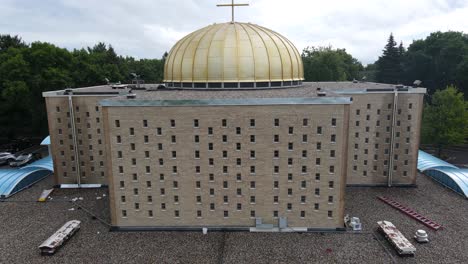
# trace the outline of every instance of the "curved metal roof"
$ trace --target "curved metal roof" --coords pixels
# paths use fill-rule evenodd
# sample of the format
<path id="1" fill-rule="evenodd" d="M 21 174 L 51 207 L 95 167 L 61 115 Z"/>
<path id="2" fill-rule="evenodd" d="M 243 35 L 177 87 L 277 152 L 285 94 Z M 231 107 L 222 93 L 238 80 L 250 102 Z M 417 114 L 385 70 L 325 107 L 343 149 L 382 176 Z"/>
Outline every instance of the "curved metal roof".
<path id="1" fill-rule="evenodd" d="M 32 168 L 40 168 L 48 170 L 52 172 L 54 171 L 53 164 L 53 162 L 51 156 L 48 156 L 44 158 L 33 162 L 33 163 L 30 164 L 21 168 L 21 169 Z"/>
<path id="2" fill-rule="evenodd" d="M 50 145 L 51 144 L 50 141 L 50 136 L 48 136 L 45 138 L 44 139 L 41 143 L 40 145 Z"/>
<path id="3" fill-rule="evenodd" d="M 8 197 L 24 189 L 41 180 L 53 172 L 53 164 L 50 156 L 45 158 L 38 160 L 26 166 L 19 169 L 4 169 L 0 170 L 0 197 Z"/>
<path id="4" fill-rule="evenodd" d="M 451 189 L 459 193 L 468 198 L 468 169 L 463 169 L 447 167 L 441 167 L 443 168 L 428 169 L 423 173 L 429 176 L 438 182 Z"/>
<path id="5" fill-rule="evenodd" d="M 455 166 L 449 163 L 435 157 L 423 151 L 419 150 L 418 155 L 418 162 L 417 169 L 433 179 L 446 187 L 451 189 L 459 193 L 468 199 L 468 169 L 462 169 Z"/>
<path id="6" fill-rule="evenodd" d="M 417 169 L 422 172 L 423 172 L 428 169 L 439 168 L 447 167 L 450 168 L 457 168 L 457 167 L 449 163 L 435 157 L 423 151 L 419 150 L 418 155 L 418 160 Z"/>

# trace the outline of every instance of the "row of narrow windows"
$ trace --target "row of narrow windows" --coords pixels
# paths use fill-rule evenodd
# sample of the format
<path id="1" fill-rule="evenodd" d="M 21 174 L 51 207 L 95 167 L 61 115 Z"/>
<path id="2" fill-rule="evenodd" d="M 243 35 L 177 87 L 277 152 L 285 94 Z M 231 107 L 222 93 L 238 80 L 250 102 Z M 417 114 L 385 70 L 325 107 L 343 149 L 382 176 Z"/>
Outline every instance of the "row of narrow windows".
<path id="1" fill-rule="evenodd" d="M 76 112 L 80 112 L 80 106 L 75 106 L 75 110 Z M 60 106 L 56 106 L 56 112 L 61 112 L 61 110 Z M 99 106 L 95 106 L 95 111 L 98 112 L 100 111 L 100 107 Z M 89 113 L 91 112 L 86 112 L 86 114 L 89 118 Z M 67 112 L 68 114 L 70 113 L 68 112 Z M 68 107 L 67 108 L 68 110 Z"/>
<path id="2" fill-rule="evenodd" d="M 303 195 L 301 195 L 299 201 L 302 205 L 303 204 L 307 203 L 307 196 Z M 202 196 L 198 195 L 194 201 L 198 204 L 202 204 Z M 255 204 L 256 202 L 256 196 L 250 196 L 249 199 L 250 204 Z M 272 203 L 275 204 L 279 204 L 279 196 L 273 196 Z M 120 196 L 120 201 L 121 203 L 125 203 L 127 202 L 127 198 L 125 195 L 121 195 L 123 196 Z M 229 196 L 225 195 L 224 197 L 223 195 L 223 203 L 228 205 L 229 201 Z M 329 195 L 327 200 L 330 205 L 334 202 L 334 196 Z M 147 203 L 151 203 L 150 204 L 154 202 L 153 196 L 149 195 L 148 197 L 147 195 Z M 178 195 L 176 195 L 172 198 L 174 199 L 174 203 L 177 204 L 181 201 Z M 287 208 L 288 210 L 292 210 L 292 203 L 287 203 Z M 318 210 L 319 208 L 319 204 L 315 202 L 315 209 Z M 320 196 L 319 191 L 317 188 L 316 193 L 316 197 Z M 163 203 L 162 204 L 161 209 L 166 209 L 165 205 L 167 204 Z M 211 203 L 209 207 L 214 209 L 214 203 Z M 135 206 L 135 209 L 139 209 L 139 206 Z M 139 205 L 139 202 L 134 204 Z M 237 203 L 238 206 L 241 203 Z"/>
<path id="3" fill-rule="evenodd" d="M 304 165 L 302 166 L 301 167 L 301 171 L 304 175 L 308 173 L 308 166 Z M 257 166 L 254 165 L 250 166 L 250 174 L 256 174 L 256 167 Z M 229 166 L 223 166 L 222 169 L 223 174 L 228 174 L 229 172 Z M 335 166 L 331 164 L 328 168 L 331 174 L 335 173 Z M 195 170 L 193 171 L 197 174 L 201 174 L 201 166 L 195 166 Z M 173 174 L 177 174 L 179 170 L 177 166 L 172 166 L 172 172 Z M 123 174 L 124 172 L 124 166 L 118 166 L 118 173 Z M 145 166 L 145 172 L 148 174 L 152 173 L 151 172 L 151 166 Z M 273 171 L 275 174 L 279 173 L 279 166 L 274 166 Z M 322 159 L 318 158 L 316 160 L 316 165 L 320 165 Z"/>
<path id="4" fill-rule="evenodd" d="M 174 210 L 174 215 L 175 219 L 180 217 L 180 211 L 178 210 Z M 306 216 L 306 211 L 302 210 L 299 214 L 300 218 L 305 218 Z M 128 210 L 123 210 L 121 211 L 122 217 L 126 218 L 128 216 L 127 211 Z M 250 217 L 255 218 L 256 216 L 256 211 L 251 209 L 250 213 Z M 202 210 L 197 210 L 196 213 L 197 218 L 201 218 L 202 216 Z M 223 216 L 226 218 L 230 217 L 229 216 L 229 210 L 225 210 L 223 212 Z M 333 218 L 333 211 L 327 211 L 327 215 L 329 219 Z M 154 215 L 153 210 L 148 210 L 148 217 L 154 217 Z M 274 209 L 273 213 L 273 217 L 276 218 L 278 217 L 278 211 Z M 209 210 L 213 211 L 216 209 L 211 209 Z M 243 209 L 237 209 L 239 211 Z M 318 210 L 319 209 L 315 210 L 318 211 Z M 135 209 L 138 210 L 140 209 Z"/>
<path id="5" fill-rule="evenodd" d="M 214 173 L 209 173 L 208 175 L 208 179 L 210 182 L 214 182 L 215 178 Z M 165 181 L 166 179 L 165 174 L 160 172 L 159 176 L 159 180 L 161 181 Z M 317 172 L 316 174 L 315 172 L 315 181 L 320 181 L 321 179 L 321 173 Z M 293 181 L 293 173 L 288 173 L 287 175 L 287 179 L 289 182 Z M 242 174 L 237 172 L 236 177 L 236 181 L 242 181 Z M 132 175 L 132 181 L 138 181 L 138 176 L 135 172 Z M 123 188 L 125 187 L 124 182 L 125 181 L 121 181 L 120 183 L 120 187 Z M 152 186 L 151 181 L 147 181 L 147 187 L 151 187 Z M 196 181 L 196 186 L 201 186 L 201 182 Z M 278 183 L 274 183 L 275 186 L 279 186 Z M 198 187 L 196 188 L 200 188 L 202 187 Z M 301 185 L 303 184 L 302 182 Z"/>
<path id="6" fill-rule="evenodd" d="M 300 188 L 304 189 L 307 188 L 307 181 L 303 179 L 300 183 Z M 332 190 L 335 186 L 334 181 L 329 181 L 328 184 L 328 188 Z M 229 181 L 223 181 L 223 189 L 228 189 L 229 187 Z M 179 182 L 177 181 L 173 181 L 173 188 L 178 190 L 179 186 Z M 256 186 L 256 182 L 254 181 L 250 181 L 250 188 L 255 190 Z M 201 181 L 196 181 L 195 184 L 195 188 L 197 189 L 201 189 Z M 279 187 L 279 181 L 274 181 L 273 184 L 273 189 L 278 189 Z M 152 185 L 153 185 L 151 181 L 146 181 L 146 187 L 151 189 Z M 139 189 L 134 187 L 133 192 L 134 196 L 139 194 Z M 237 195 L 242 195 L 242 188 L 238 188 L 236 189 Z M 123 189 L 125 188 L 125 181 L 120 181 L 120 188 Z M 320 195 L 320 188 L 315 188 L 315 193 L 316 195 Z M 165 188 L 161 188 L 160 191 L 160 195 L 165 195 Z M 292 188 L 288 188 L 288 195 L 292 195 L 293 191 L 293 189 Z M 136 173 L 135 175 L 134 173 L 133 180 L 133 181 L 137 181 Z M 210 189 L 210 194 L 214 195 L 214 189 Z"/>
<path id="7" fill-rule="evenodd" d="M 194 119 L 193 121 L 193 125 L 196 129 L 200 127 L 200 123 L 199 119 Z M 222 119 L 221 122 L 221 127 L 226 128 L 228 127 L 228 123 L 227 119 Z M 273 121 L 273 126 L 275 127 L 279 127 L 280 125 L 280 119 L 276 118 Z M 309 126 L 309 119 L 305 117 L 302 121 L 302 125 L 305 126 Z M 251 127 L 255 127 L 256 125 L 256 120 L 254 119 L 250 119 L 249 122 L 249 126 Z M 176 122 L 173 118 L 170 121 L 170 125 L 171 129 L 176 127 Z M 336 126 L 337 122 L 337 118 L 332 118 L 330 124 L 331 122 L 331 126 Z M 142 126 L 144 127 L 148 127 L 148 120 L 142 120 Z M 115 127 L 120 127 L 120 120 L 115 120 Z M 213 128 L 209 126 L 208 131 L 213 130 Z M 289 130 L 291 134 L 292 132 L 292 127 L 289 127 Z M 240 127 L 236 127 L 236 130 L 240 130 Z"/>

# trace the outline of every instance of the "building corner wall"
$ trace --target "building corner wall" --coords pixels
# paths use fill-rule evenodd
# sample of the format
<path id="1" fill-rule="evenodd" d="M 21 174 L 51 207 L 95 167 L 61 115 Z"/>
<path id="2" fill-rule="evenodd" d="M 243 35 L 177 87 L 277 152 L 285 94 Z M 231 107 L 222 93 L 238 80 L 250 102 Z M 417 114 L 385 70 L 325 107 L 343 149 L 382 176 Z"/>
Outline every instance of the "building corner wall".
<path id="1" fill-rule="evenodd" d="M 105 146 L 105 150 L 106 174 L 107 175 L 106 179 L 108 184 L 109 196 L 109 206 L 111 221 L 111 226 L 118 226 L 118 219 L 116 216 L 116 210 L 115 205 L 117 200 L 115 190 L 115 180 L 113 176 L 113 172 L 112 168 L 113 168 L 111 147 L 110 136 L 110 121 L 108 117 L 108 107 L 102 107 L 101 112 L 102 110 L 103 132 L 103 137 Z"/>

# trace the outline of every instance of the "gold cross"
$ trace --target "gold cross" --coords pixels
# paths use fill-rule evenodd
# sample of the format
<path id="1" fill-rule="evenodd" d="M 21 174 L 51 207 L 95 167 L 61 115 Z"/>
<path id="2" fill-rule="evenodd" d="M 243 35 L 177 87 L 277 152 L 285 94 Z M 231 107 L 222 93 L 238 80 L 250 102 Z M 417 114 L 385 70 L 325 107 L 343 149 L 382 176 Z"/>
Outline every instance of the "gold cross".
<path id="1" fill-rule="evenodd" d="M 234 0 L 232 0 L 232 3 L 230 4 L 218 4 L 217 7 L 229 7 L 229 5 L 232 9 L 232 23 L 234 23 L 234 7 L 239 6 L 249 6 L 249 4 L 234 4 Z"/>

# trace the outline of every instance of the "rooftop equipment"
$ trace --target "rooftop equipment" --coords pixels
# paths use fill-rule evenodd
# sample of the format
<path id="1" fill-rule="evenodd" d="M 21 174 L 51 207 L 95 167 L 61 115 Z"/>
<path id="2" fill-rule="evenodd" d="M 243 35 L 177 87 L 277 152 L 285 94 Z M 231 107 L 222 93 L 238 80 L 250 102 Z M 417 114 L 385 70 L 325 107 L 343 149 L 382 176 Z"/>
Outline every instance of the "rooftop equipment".
<path id="1" fill-rule="evenodd" d="M 362 225 L 359 218 L 357 217 L 352 217 L 350 223 L 350 227 L 354 228 L 353 229 L 353 231 L 361 231 L 362 229 Z"/>
<path id="2" fill-rule="evenodd" d="M 417 242 L 420 243 L 425 243 L 429 242 L 428 237 L 428 235 L 426 231 L 422 230 L 417 230 L 414 237 Z"/>
<path id="3" fill-rule="evenodd" d="M 381 231 L 389 242 L 393 245 L 397 252 L 401 256 L 414 256 L 416 249 L 406 238 L 391 222 L 387 221 L 378 221 L 377 223 L 379 226 L 379 231 Z"/>
<path id="4" fill-rule="evenodd" d="M 39 246 L 42 255 L 53 255 L 64 243 L 80 229 L 81 222 L 77 220 L 72 220 L 67 222 L 51 236 L 46 240 Z"/>

